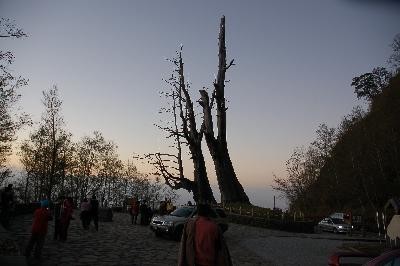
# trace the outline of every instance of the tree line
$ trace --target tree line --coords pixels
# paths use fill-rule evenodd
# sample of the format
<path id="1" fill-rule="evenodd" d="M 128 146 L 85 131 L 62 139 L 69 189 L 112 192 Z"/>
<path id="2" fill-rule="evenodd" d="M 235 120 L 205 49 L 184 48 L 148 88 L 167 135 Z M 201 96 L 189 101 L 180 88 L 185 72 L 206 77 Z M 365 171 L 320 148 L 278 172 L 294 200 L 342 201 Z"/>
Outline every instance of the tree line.
<path id="1" fill-rule="evenodd" d="M 380 212 L 388 200 L 393 197 L 399 197 L 400 183 L 400 34 L 395 37 L 392 45 L 393 53 L 388 60 L 389 68 L 379 67 L 375 68 L 370 72 L 354 77 L 351 84 L 358 99 L 367 100 L 367 111 L 360 107 L 355 107 L 349 115 L 345 116 L 336 128 L 330 128 L 325 124 L 321 124 L 316 131 L 316 139 L 307 147 L 296 148 L 286 163 L 287 177 L 285 178 L 275 176 L 273 187 L 281 192 L 288 200 L 291 211 L 300 211 L 312 216 L 323 216 L 335 211 L 352 211 L 361 214 Z"/>

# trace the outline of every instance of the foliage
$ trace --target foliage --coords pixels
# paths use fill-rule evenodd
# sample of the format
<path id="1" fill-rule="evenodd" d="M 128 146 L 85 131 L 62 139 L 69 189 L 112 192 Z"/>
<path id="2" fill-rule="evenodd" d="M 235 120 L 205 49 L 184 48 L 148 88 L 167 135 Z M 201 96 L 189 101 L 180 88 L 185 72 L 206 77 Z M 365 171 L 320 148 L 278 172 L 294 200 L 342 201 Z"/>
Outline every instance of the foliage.
<path id="1" fill-rule="evenodd" d="M 354 108 L 351 114 L 343 118 L 337 129 L 330 129 L 322 124 L 317 131 L 317 139 L 307 148 L 296 148 L 287 163 L 287 178 L 275 177 L 274 187 L 287 197 L 292 211 L 301 211 L 307 215 L 324 216 L 331 212 L 351 210 L 362 215 L 382 209 L 389 198 L 399 196 L 400 183 L 400 73 L 390 72 L 383 67 L 373 69 L 372 73 L 367 73 L 353 79 L 352 85 L 358 98 L 366 98 L 369 102 L 369 109 L 366 113 L 359 107 Z M 399 49 L 399 34 L 393 44 L 394 51 L 390 61 L 395 64 Z"/>
<path id="2" fill-rule="evenodd" d="M 55 87 L 43 93 L 43 103 L 45 110 L 38 126 L 30 135 L 29 139 L 25 140 L 21 146 L 21 161 L 26 171 L 25 179 L 19 181 L 17 189 L 21 198 L 26 202 L 37 201 L 43 198 L 55 199 L 58 195 L 68 195 L 79 201 L 96 194 L 108 206 L 121 206 L 127 197 L 136 196 L 140 199 L 145 199 L 149 201 L 155 201 L 167 196 L 173 199 L 177 198 L 176 194 L 161 184 L 158 178 L 153 179 L 149 176 L 139 172 L 132 162 L 124 164 L 118 156 L 118 147 L 114 142 L 106 140 L 100 132 L 96 131 L 91 136 L 85 136 L 76 142 L 72 141 L 72 135 L 66 131 L 61 110 L 62 102 L 58 94 L 57 88 Z"/>
<path id="3" fill-rule="evenodd" d="M 392 46 L 393 52 L 391 56 L 389 58 L 388 62 L 392 67 L 395 73 L 399 73 L 400 71 L 400 34 L 397 34 L 395 37 L 391 46 Z"/>
<path id="4" fill-rule="evenodd" d="M 377 96 L 381 94 L 383 89 L 387 86 L 389 81 L 391 77 L 391 73 L 386 70 L 386 69 L 382 67 L 378 67 L 373 69 L 371 73 L 366 73 L 358 77 L 354 77 L 351 86 L 353 86 L 358 99 L 365 98 L 369 101 L 371 101 Z"/>
<path id="5" fill-rule="evenodd" d="M 375 97 L 371 104 L 369 112 L 365 113 L 359 108 L 355 108 L 352 114 L 345 117 L 335 131 L 326 131 L 322 134 L 318 133 L 317 141 L 313 142 L 308 149 L 296 149 L 287 163 L 288 178 L 275 178 L 275 188 L 282 192 L 289 200 L 291 209 L 302 211 L 307 215 L 311 214 L 319 216 L 336 211 L 354 210 L 362 214 L 369 210 L 375 211 L 382 209 L 389 198 L 399 196 L 400 184 L 400 128 L 399 124 L 400 118 L 400 75 L 396 75 L 390 82 L 383 92 Z M 322 140 L 328 140 L 320 143 L 328 143 L 328 146 L 317 144 Z"/>
<path id="6" fill-rule="evenodd" d="M 21 97 L 17 90 L 21 87 L 27 85 L 27 80 L 19 76 L 14 76 L 10 68 L 14 60 L 14 55 L 9 51 L 0 50 L 0 185 L 11 172 L 6 166 L 6 161 L 11 152 L 11 148 L 12 144 L 15 139 L 15 134 L 22 125 L 29 123 L 28 115 L 22 113 L 18 110 L 16 105 Z M 0 38 L 19 38 L 27 36 L 21 29 L 17 28 L 14 23 L 7 19 L 1 18 L 0 21 Z"/>

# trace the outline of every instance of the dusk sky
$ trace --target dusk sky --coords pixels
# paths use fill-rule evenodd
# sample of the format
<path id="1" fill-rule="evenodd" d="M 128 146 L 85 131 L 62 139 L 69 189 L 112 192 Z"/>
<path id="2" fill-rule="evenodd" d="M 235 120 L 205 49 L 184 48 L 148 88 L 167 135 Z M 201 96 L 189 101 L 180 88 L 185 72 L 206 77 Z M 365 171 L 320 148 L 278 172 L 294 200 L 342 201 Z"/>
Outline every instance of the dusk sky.
<path id="1" fill-rule="evenodd" d="M 271 191 L 273 174 L 285 176 L 285 162 L 295 147 L 308 145 L 314 138 L 318 125 L 324 122 L 333 127 L 356 106 L 364 103 L 357 100 L 350 85 L 353 77 L 369 71 L 378 66 L 385 66 L 391 51 L 390 45 L 395 35 L 400 32 L 400 1 L 329 0 L 277 1 L 76 1 L 14 1 L 0 1 L 0 17 L 11 19 L 29 35 L 25 39 L 1 40 L 1 50 L 12 50 L 16 58 L 11 70 L 29 80 L 29 84 L 21 90 L 22 97 L 20 104 L 25 112 L 29 113 L 34 121 L 39 121 L 42 111 L 41 92 L 57 84 L 63 103 L 63 113 L 67 128 L 76 140 L 97 130 L 103 133 L 104 137 L 117 143 L 121 157 L 126 162 L 132 155 L 160 151 L 170 151 L 164 133 L 152 125 L 162 118 L 157 111 L 166 104 L 158 93 L 167 87 L 161 79 L 171 75 L 172 67 L 164 58 L 172 58 L 182 43 L 187 79 L 192 82 L 192 100 L 199 99 L 198 88 L 211 87 L 217 68 L 218 28 L 221 15 L 226 15 L 226 38 L 228 59 L 235 59 L 236 64 L 227 71 L 226 97 L 228 101 L 228 146 L 239 179 L 254 204 L 272 208 L 273 196 L 279 194 Z M 213 165 L 206 146 L 203 151 L 207 158 L 210 183 L 217 188 Z M 19 135 L 19 142 L 27 137 L 30 129 L 26 127 Z M 190 161 L 185 161 L 186 175 L 192 176 Z M 220 199 L 216 188 L 215 197 Z M 282 199 L 278 206 L 284 205 Z"/>

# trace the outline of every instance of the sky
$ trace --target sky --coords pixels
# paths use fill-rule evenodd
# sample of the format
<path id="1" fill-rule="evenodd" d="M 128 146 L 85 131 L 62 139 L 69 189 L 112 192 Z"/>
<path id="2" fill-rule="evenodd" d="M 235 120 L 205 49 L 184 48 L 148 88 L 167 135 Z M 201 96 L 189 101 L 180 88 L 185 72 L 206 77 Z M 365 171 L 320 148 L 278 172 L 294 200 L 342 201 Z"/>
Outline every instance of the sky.
<path id="1" fill-rule="evenodd" d="M 157 112 L 167 104 L 158 92 L 168 89 L 162 79 L 170 76 L 173 67 L 165 58 L 172 58 L 182 44 L 186 77 L 192 84 L 192 99 L 199 99 L 198 88 L 211 87 L 217 70 L 218 34 L 220 16 L 226 15 L 227 58 L 235 59 L 236 65 L 228 69 L 225 94 L 228 101 L 227 122 L 228 146 L 237 175 L 253 204 L 272 208 L 274 195 L 278 196 L 278 192 L 272 190 L 273 176 L 286 177 L 285 163 L 295 147 L 308 145 L 315 137 L 315 131 L 320 123 L 336 128 L 343 116 L 350 113 L 353 107 L 364 103 L 357 100 L 350 85 L 353 77 L 369 71 L 378 66 L 384 66 L 391 53 L 390 45 L 395 35 L 400 32 L 400 1 L 325 0 L 205 1 L 170 0 L 146 1 L 74 1 L 0 1 L 0 17 L 11 19 L 28 34 L 27 38 L 15 40 L 1 40 L 1 49 L 12 51 L 16 57 L 12 69 L 14 73 L 29 79 L 29 84 L 21 90 L 22 97 L 20 103 L 24 111 L 30 114 L 34 121 L 39 121 L 42 113 L 41 92 L 57 85 L 63 104 L 63 114 L 66 125 L 76 140 L 97 130 L 118 145 L 121 158 L 125 161 L 138 154 L 169 150 L 165 134 L 153 125 L 163 119 Z M 217 200 L 219 196 L 213 165 L 207 150 L 204 146 L 210 180 Z M 25 128 L 19 135 L 18 142 L 27 137 L 31 129 Z M 185 174 L 192 177 L 190 161 L 185 160 Z M 285 199 L 277 199 L 277 207 L 285 207 Z M 17 155 L 14 155 L 9 164 L 18 164 Z M 183 200 L 190 199 L 188 195 L 180 191 Z"/>

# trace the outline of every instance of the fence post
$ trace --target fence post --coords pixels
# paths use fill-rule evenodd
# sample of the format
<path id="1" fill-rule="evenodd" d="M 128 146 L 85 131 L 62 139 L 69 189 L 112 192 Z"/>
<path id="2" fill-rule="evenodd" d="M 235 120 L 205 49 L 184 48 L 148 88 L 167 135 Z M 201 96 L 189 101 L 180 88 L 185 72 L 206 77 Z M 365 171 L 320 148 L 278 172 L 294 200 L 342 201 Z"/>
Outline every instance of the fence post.
<path id="1" fill-rule="evenodd" d="M 239 214 L 242 215 L 242 206 L 240 206 L 239 209 Z"/>
<path id="2" fill-rule="evenodd" d="M 254 208 L 252 206 L 251 212 L 251 216 L 254 217 Z"/>
<path id="3" fill-rule="evenodd" d="M 294 221 L 296 221 L 296 212 L 294 212 L 293 217 Z"/>

